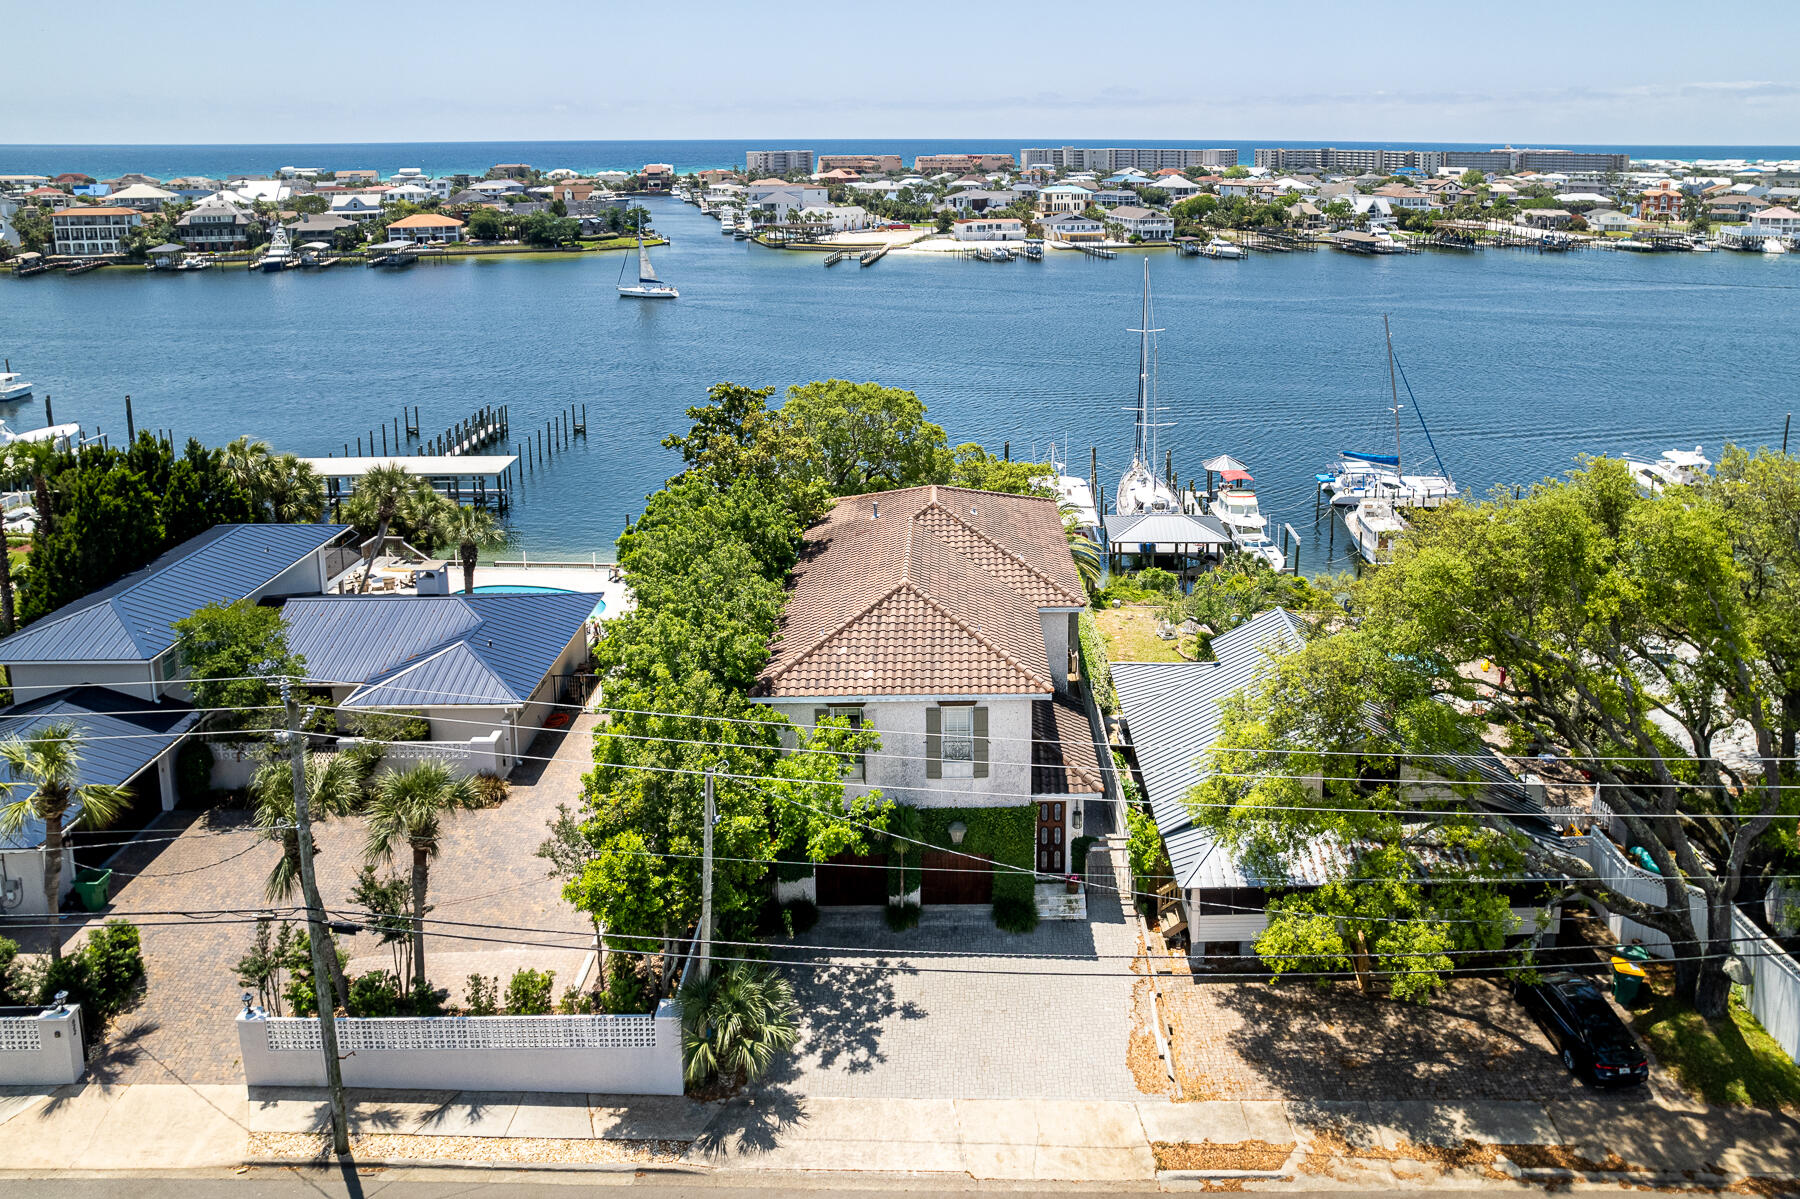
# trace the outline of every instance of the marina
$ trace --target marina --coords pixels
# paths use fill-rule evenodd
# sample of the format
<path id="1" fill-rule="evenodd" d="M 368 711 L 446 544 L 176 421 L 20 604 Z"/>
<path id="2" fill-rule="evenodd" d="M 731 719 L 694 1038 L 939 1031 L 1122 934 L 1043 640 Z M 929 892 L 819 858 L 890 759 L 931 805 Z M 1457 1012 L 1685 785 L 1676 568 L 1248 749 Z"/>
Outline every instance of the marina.
<path id="1" fill-rule="evenodd" d="M 603 550 L 680 460 L 657 444 L 719 380 L 780 387 L 834 374 L 916 390 L 952 442 L 1012 443 L 1017 457 L 1034 457 L 1051 431 L 1080 465 L 1093 444 L 1102 480 L 1116 481 L 1134 456 L 1131 399 L 1144 255 L 1047 254 L 1029 270 L 952 270 L 935 255 L 890 253 L 875 272 L 818 271 L 819 258 L 726 239 L 695 206 L 650 200 L 655 226 L 672 239 L 656 264 L 683 285 L 676 305 L 615 305 L 615 260 L 594 254 L 537 260 L 453 259 L 430 271 L 282 271 L 245 283 L 245 271 L 175 270 L 147 288 L 141 272 L 101 271 L 64 288 L 54 280 L 0 278 L 7 356 L 27 366 L 36 393 L 7 418 L 19 429 L 47 423 L 33 406 L 54 392 L 57 419 L 120 431 L 121 397 L 132 394 L 141 422 L 218 445 L 246 433 L 306 457 L 341 453 L 373 424 L 365 413 L 416 407 L 426 427 L 446 431 L 482 404 L 505 405 L 513 436 L 494 445 L 518 456 L 508 518 L 535 555 Z M 1304 534 L 1303 572 L 1347 566 L 1353 553 L 1328 504 L 1319 512 L 1316 474 L 1344 448 L 1375 452 L 1394 435 L 1381 314 L 1391 313 L 1401 365 L 1426 409 L 1448 475 L 1474 494 L 1568 470 L 1579 452 L 1657 454 L 1700 444 L 1712 458 L 1726 440 L 1778 444 L 1793 394 L 1765 331 L 1786 321 L 1795 258 L 1746 253 L 1446 253 L 1393 257 L 1256 252 L 1244 265 L 1152 255 L 1162 430 L 1156 466 L 1184 481 L 1224 451 L 1253 466 L 1261 515 Z M 539 472 L 526 464 L 563 438 L 549 423 L 585 402 L 592 427 L 584 449 Z"/>

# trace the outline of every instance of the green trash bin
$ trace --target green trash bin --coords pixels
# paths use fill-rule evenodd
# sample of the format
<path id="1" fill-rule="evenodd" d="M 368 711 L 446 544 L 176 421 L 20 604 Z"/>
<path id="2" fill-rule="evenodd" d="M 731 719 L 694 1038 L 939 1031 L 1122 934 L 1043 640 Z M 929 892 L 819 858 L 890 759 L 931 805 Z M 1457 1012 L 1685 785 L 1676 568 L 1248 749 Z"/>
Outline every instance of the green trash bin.
<path id="1" fill-rule="evenodd" d="M 100 911 L 109 903 L 112 873 L 111 869 L 82 868 L 77 871 L 73 881 L 73 888 L 84 908 L 90 912 Z"/>
<path id="2" fill-rule="evenodd" d="M 1630 1007 L 1636 1003 L 1648 977 L 1639 963 L 1648 959 L 1650 955 L 1639 946 L 1619 948 L 1611 959 L 1614 997 L 1621 1006 Z"/>

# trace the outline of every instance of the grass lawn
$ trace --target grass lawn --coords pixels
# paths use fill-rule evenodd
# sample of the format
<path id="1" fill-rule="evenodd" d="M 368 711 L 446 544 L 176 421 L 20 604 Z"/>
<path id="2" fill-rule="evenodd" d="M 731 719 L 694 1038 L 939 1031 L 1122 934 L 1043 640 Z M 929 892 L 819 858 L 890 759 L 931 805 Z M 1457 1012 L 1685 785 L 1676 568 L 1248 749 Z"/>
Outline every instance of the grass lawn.
<path id="1" fill-rule="evenodd" d="M 1713 1024 L 1671 997 L 1672 978 L 1668 971 L 1652 971 L 1655 1002 L 1630 1014 L 1633 1030 L 1686 1090 L 1715 1105 L 1751 1106 L 1765 1109 L 1800 1108 L 1800 1067 L 1796 1065 L 1744 1007 L 1733 1000 L 1728 1018 Z"/>
<path id="2" fill-rule="evenodd" d="M 1176 642 L 1163 640 L 1155 635 L 1159 609 L 1156 605 L 1126 605 L 1118 608 L 1106 608 L 1094 612 L 1094 620 L 1103 640 L 1108 659 L 1113 662 L 1177 662 L 1186 660 L 1176 650 Z"/>

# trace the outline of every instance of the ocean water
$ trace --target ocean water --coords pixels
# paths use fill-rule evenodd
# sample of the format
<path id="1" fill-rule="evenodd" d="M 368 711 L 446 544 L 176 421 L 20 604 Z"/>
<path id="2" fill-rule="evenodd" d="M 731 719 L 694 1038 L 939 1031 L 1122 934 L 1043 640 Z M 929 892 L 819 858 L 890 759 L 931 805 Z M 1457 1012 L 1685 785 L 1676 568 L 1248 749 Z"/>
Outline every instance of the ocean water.
<path id="1" fill-rule="evenodd" d="M 56 174 L 73 170 L 103 179 L 133 172 L 164 179 L 188 175 L 225 177 L 236 174 L 270 174 L 284 166 L 378 170 L 384 177 L 403 167 L 418 167 L 431 175 L 484 172 L 496 163 L 523 162 L 545 169 L 634 170 L 649 162 L 669 162 L 679 173 L 712 168 L 742 168 L 746 148 L 808 148 L 820 153 L 898 153 L 909 165 L 919 153 L 1017 152 L 1024 146 L 1071 144 L 1069 138 L 812 140 L 546 141 L 408 143 L 200 145 L 0 145 L 0 173 Z M 1255 147 L 1329 144 L 1346 148 L 1372 147 L 1486 150 L 1491 143 L 1446 143 L 1362 142 L 1327 139 L 1180 139 L 1078 140 L 1072 144 L 1136 147 L 1193 146 L 1236 147 L 1241 163 L 1250 164 Z M 1646 159 L 1800 159 L 1800 146 L 1572 145 L 1559 148 L 1619 152 Z"/>
<path id="2" fill-rule="evenodd" d="M 671 245 L 654 251 L 659 272 L 682 291 L 677 302 L 626 301 L 615 293 L 621 255 L 451 262 L 391 271 L 346 266 L 323 272 L 154 274 L 115 270 L 0 281 L 0 352 L 39 387 L 36 399 L 0 414 L 16 429 L 43 424 L 43 392 L 52 393 L 56 418 L 123 433 L 123 396 L 131 394 L 137 424 L 219 444 L 246 433 L 298 454 L 334 453 L 412 404 L 433 432 L 486 403 L 509 403 L 518 434 L 571 405 L 587 404 L 589 437 L 524 479 L 512 519 L 532 556 L 601 554 L 679 462 L 658 444 L 717 380 L 780 387 L 823 377 L 871 380 L 916 390 L 951 437 L 1029 458 L 1056 441 L 1083 475 L 1093 446 L 1107 491 L 1130 459 L 1142 254 L 1105 261 L 1065 252 L 1003 265 L 895 253 L 869 269 L 730 240 L 694 208 L 666 198 L 649 202 Z M 1780 443 L 1794 395 L 1792 314 L 1800 292 L 1800 256 L 1489 252 L 1364 258 L 1329 252 L 1258 255 L 1237 263 L 1151 253 L 1165 445 L 1184 480 L 1221 451 L 1249 464 L 1266 511 L 1304 536 L 1303 568 L 1320 569 L 1329 545 L 1343 558 L 1343 531 L 1317 516 L 1313 475 L 1342 447 L 1387 452 L 1394 441 L 1381 317 L 1387 313 L 1413 396 L 1402 391 L 1405 456 L 1424 467 L 1433 457 L 1414 416 L 1422 410 L 1445 466 L 1477 493 L 1566 471 L 1578 454 Z"/>

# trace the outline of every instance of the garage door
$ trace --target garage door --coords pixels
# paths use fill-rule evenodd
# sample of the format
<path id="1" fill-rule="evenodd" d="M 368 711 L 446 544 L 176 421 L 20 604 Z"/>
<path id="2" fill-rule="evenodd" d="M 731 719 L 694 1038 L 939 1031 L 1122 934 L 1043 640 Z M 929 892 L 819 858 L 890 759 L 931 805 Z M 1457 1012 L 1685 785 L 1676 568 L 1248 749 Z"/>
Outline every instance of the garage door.
<path id="1" fill-rule="evenodd" d="M 842 855 L 818 866 L 816 872 L 818 902 L 821 906 L 884 905 L 888 902 L 887 877 L 887 855 L 881 854 L 864 856 Z"/>
<path id="2" fill-rule="evenodd" d="M 986 904 L 992 901 L 993 875 L 989 867 L 992 858 L 985 856 L 929 850 L 922 853 L 922 882 L 921 899 L 924 904 Z"/>

